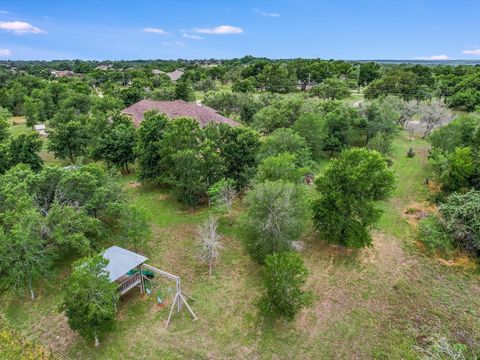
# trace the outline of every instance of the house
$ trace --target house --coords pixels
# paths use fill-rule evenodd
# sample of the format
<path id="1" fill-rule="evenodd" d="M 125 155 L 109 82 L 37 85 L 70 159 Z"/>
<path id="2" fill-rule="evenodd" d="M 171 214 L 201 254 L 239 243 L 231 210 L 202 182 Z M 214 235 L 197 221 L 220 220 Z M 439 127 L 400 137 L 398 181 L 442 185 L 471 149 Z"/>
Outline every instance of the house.
<path id="1" fill-rule="evenodd" d="M 170 78 L 171 81 L 175 82 L 181 78 L 181 77 L 184 73 L 184 71 L 180 69 L 178 69 L 171 72 L 165 74 Z"/>
<path id="2" fill-rule="evenodd" d="M 202 128 L 210 123 L 224 123 L 233 126 L 239 126 L 240 124 L 233 120 L 220 115 L 216 110 L 198 103 L 190 103 L 182 100 L 167 101 L 142 100 L 123 110 L 121 113 L 131 118 L 137 128 L 144 119 L 144 113 L 151 110 L 155 110 L 166 115 L 172 119 L 179 117 L 189 117 L 197 120 Z"/>
<path id="3" fill-rule="evenodd" d="M 97 70 L 106 71 L 112 69 L 112 65 L 110 64 L 102 64 L 98 66 L 93 70 Z"/>
<path id="4" fill-rule="evenodd" d="M 164 72 L 158 69 L 153 69 L 152 72 L 153 75 L 159 75 L 164 74 Z"/>
<path id="5" fill-rule="evenodd" d="M 52 70 L 51 73 L 54 76 L 58 78 L 63 77 L 72 77 L 76 74 L 73 71 L 69 70 Z"/>
<path id="6" fill-rule="evenodd" d="M 34 129 L 39 135 L 43 136 L 47 136 L 46 128 L 45 124 L 36 124 L 35 126 L 34 124 Z"/>

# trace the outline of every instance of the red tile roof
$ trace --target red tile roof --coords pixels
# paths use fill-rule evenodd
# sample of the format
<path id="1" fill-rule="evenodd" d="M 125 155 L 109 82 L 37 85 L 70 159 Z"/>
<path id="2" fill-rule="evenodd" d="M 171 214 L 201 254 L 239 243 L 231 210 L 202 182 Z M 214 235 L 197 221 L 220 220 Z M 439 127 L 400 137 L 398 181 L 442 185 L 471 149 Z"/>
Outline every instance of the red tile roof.
<path id="1" fill-rule="evenodd" d="M 209 107 L 193 103 L 186 102 L 182 100 L 167 101 L 142 100 L 123 110 L 121 113 L 132 117 L 134 121 L 134 125 L 138 127 L 144 119 L 144 113 L 150 110 L 156 110 L 166 115 L 170 118 L 185 117 L 189 117 L 198 120 L 199 124 L 202 128 L 211 122 L 216 123 L 224 123 L 233 126 L 239 126 L 239 123 L 223 116 L 217 113 L 217 111 Z"/>

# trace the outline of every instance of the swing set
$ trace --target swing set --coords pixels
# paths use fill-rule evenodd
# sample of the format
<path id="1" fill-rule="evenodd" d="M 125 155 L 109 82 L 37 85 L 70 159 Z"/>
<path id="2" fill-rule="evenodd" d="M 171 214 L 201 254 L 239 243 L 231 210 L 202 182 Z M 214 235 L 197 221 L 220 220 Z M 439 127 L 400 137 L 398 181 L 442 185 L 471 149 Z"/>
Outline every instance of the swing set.
<path id="1" fill-rule="evenodd" d="M 142 272 L 142 268 L 153 272 L 154 273 L 171 280 L 175 281 L 175 294 L 169 314 L 167 319 L 166 328 L 169 324 L 174 310 L 176 308 L 178 314 L 182 309 L 184 304 L 192 316 L 194 321 L 198 319 L 197 317 L 189 305 L 186 299 L 187 298 L 193 301 L 195 300 L 187 295 L 181 292 L 181 282 L 180 277 L 177 276 L 156 268 L 147 264 L 143 264 L 139 267 L 141 268 L 140 273 L 142 274 L 141 279 L 142 279 L 141 290 L 142 292 L 153 293 L 152 288 L 146 287 L 146 281 L 150 282 L 150 278 Z M 157 301 L 159 304 L 163 304 L 163 301 L 158 294 L 157 297 Z"/>
<path id="2" fill-rule="evenodd" d="M 112 246 L 103 252 L 103 257 L 107 259 L 108 263 L 106 269 L 109 274 L 110 281 L 118 284 L 119 291 L 121 295 L 138 286 L 142 294 L 146 293 L 150 296 L 153 292 L 154 285 L 151 279 L 158 275 L 171 281 L 175 281 L 175 293 L 168 317 L 166 325 L 168 329 L 175 307 L 179 314 L 184 304 L 192 316 L 194 321 L 198 319 L 188 303 L 187 298 L 193 301 L 195 300 L 182 292 L 180 277 L 146 264 L 147 258 L 141 255 L 117 246 Z M 159 293 L 156 301 L 161 305 L 165 304 Z M 171 288 L 168 291 L 173 292 Z"/>

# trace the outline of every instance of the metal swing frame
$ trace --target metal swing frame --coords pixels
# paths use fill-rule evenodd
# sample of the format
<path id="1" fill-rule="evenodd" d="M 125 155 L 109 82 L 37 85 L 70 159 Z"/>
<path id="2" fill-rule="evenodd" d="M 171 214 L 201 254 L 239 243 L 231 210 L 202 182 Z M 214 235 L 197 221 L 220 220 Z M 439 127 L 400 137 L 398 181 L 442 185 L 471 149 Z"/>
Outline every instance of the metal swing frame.
<path id="1" fill-rule="evenodd" d="M 187 295 L 181 292 L 181 282 L 180 277 L 154 267 L 147 264 L 142 264 L 139 269 L 146 269 L 176 282 L 176 290 L 173 302 L 167 319 L 166 328 L 169 326 L 175 307 L 177 308 L 177 313 L 180 313 L 183 307 L 183 303 L 185 305 L 192 316 L 194 321 L 199 319 L 197 317 L 189 305 L 186 298 L 188 298 L 193 301 L 195 300 Z M 145 286 L 145 279 L 149 279 L 140 271 L 141 277 L 141 290 L 144 294 Z"/>

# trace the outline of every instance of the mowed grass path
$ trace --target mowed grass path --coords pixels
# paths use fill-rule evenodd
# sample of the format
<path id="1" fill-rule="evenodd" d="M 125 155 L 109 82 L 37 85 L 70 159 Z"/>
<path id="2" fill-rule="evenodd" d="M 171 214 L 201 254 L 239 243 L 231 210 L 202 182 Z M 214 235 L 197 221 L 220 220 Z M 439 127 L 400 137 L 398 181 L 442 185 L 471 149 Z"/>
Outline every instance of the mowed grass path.
<path id="1" fill-rule="evenodd" d="M 175 317 L 169 329 L 164 328 L 169 309 L 158 307 L 152 297 L 140 297 L 136 291 L 121 299 L 117 329 L 106 337 L 99 348 L 95 348 L 68 329 L 65 318 L 56 311 L 60 298 L 58 281 L 67 274 L 69 261 L 48 280 L 41 284 L 38 301 L 31 303 L 26 295 L 0 294 L 0 310 L 75 359 L 220 359 L 229 358 L 252 359 L 412 359 L 417 357 L 412 346 L 422 345 L 425 338 L 431 335 L 441 335 L 453 342 L 463 342 L 480 352 L 480 291 L 478 274 L 439 265 L 436 260 L 423 255 L 416 247 L 415 230 L 405 219 L 404 212 L 412 203 L 419 203 L 428 196 L 425 184 L 427 144 L 422 140 L 409 141 L 403 133 L 394 142 L 394 168 L 397 175 L 397 188 L 391 200 L 381 205 L 385 212 L 374 234 L 374 246 L 365 250 L 353 251 L 323 243 L 311 229 L 304 235 L 305 249 L 302 255 L 310 271 L 308 286 L 316 296 L 313 305 L 303 311 L 292 324 L 282 321 L 264 322 L 258 316 L 255 304 L 260 295 L 262 268 L 250 260 L 243 247 L 240 224 L 241 202 L 237 204 L 230 221 L 223 220 L 221 226 L 223 249 L 221 262 L 215 267 L 213 277 L 209 280 L 206 267 L 198 262 L 196 234 L 198 224 L 208 216 L 209 209 L 205 207 L 192 211 L 175 202 L 166 190 L 137 184 L 133 175 L 120 179 L 131 200 L 146 211 L 152 231 L 152 238 L 143 251 L 151 264 L 181 276 L 184 291 L 197 300 L 191 304 L 200 319 L 193 323 L 187 312 Z M 406 158 L 406 152 L 410 146 L 418 153 L 415 158 Z"/>

